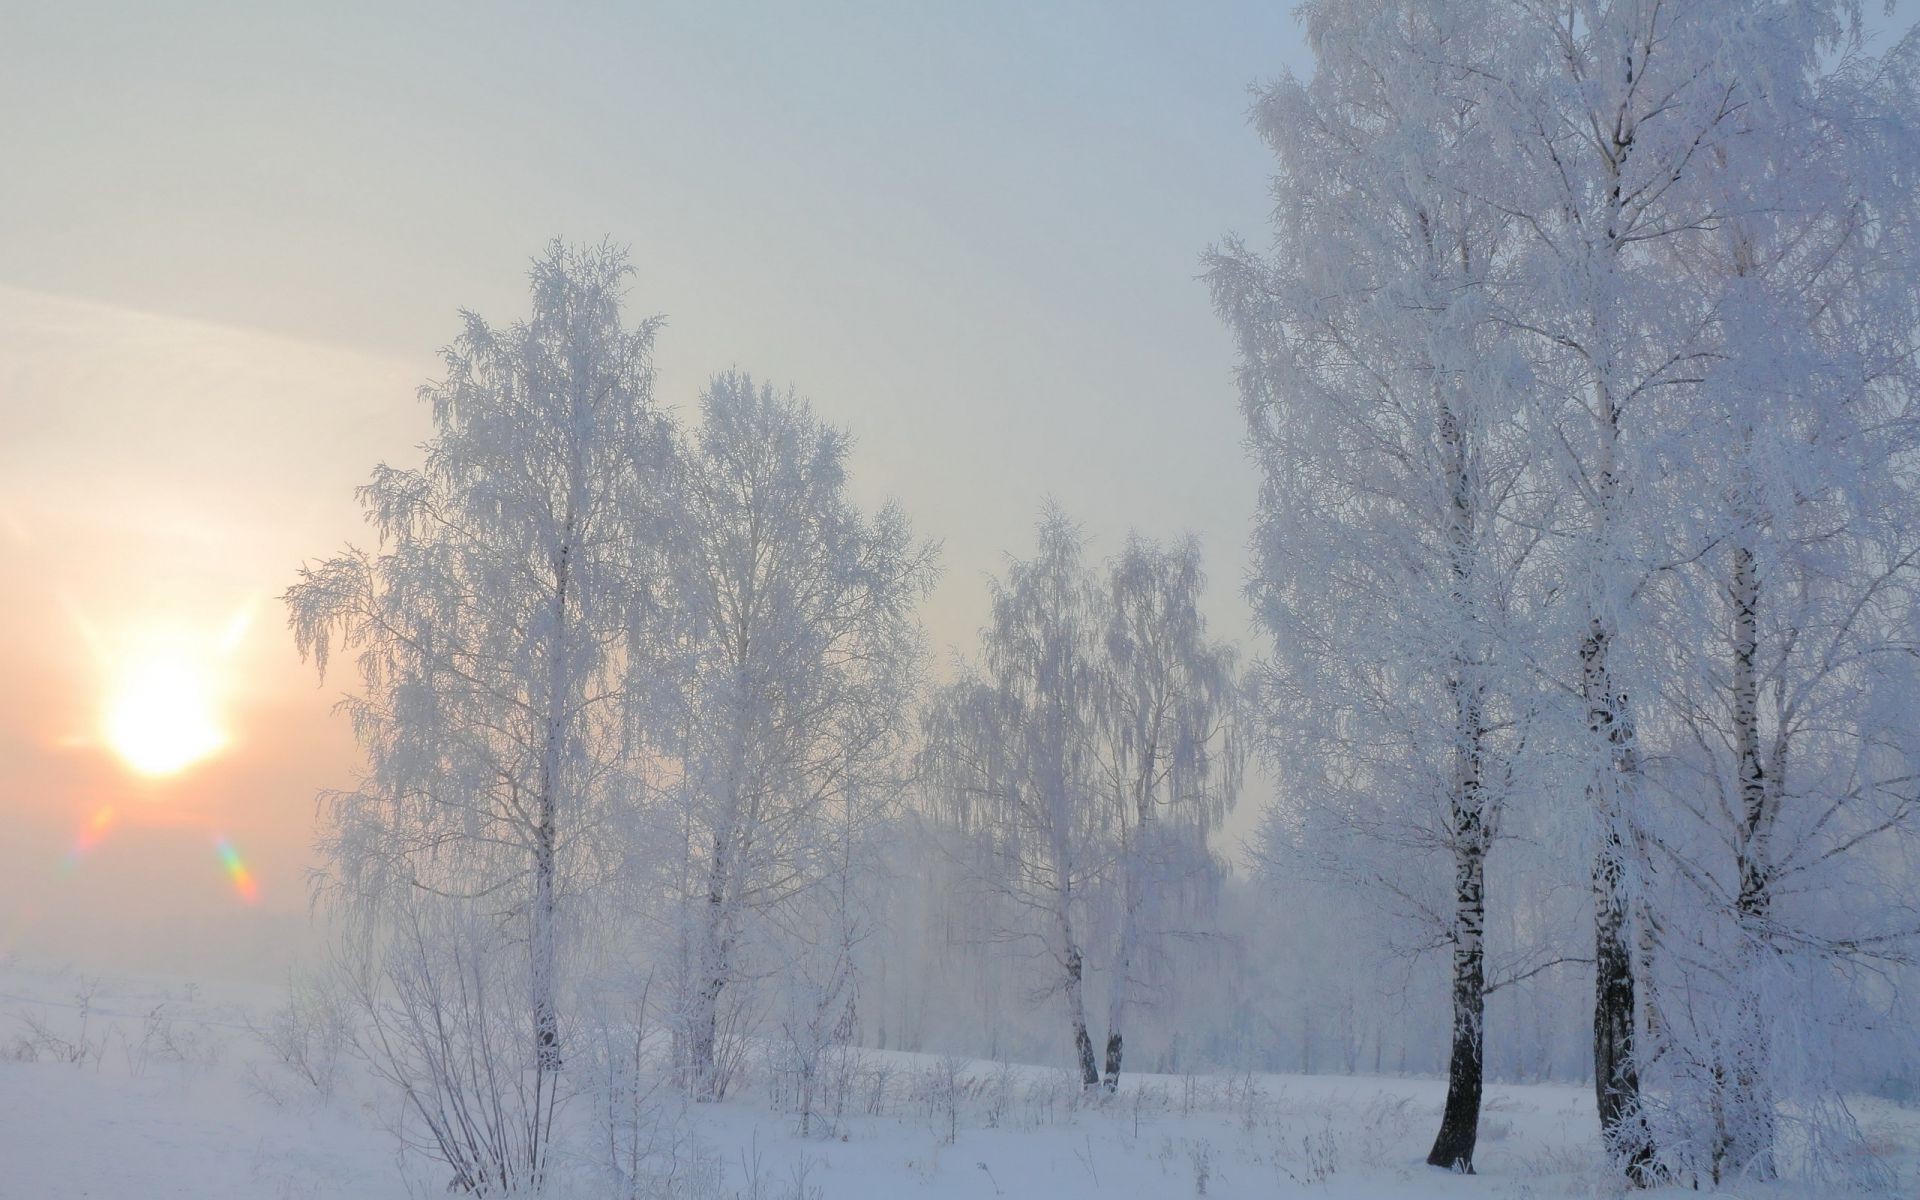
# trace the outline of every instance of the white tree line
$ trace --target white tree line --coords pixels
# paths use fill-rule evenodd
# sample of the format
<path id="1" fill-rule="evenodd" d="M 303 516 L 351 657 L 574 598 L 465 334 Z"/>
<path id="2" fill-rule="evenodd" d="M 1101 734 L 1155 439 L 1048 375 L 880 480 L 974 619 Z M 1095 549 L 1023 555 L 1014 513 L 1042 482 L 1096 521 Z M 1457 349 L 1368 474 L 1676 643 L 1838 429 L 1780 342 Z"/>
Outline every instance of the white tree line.
<path id="1" fill-rule="evenodd" d="M 1593 971 L 1593 1076 L 1603 1135 L 1632 1181 L 1774 1176 L 1789 1111 L 1801 1146 L 1830 1147 L 1850 1123 L 1833 1083 L 1841 1033 L 1882 971 L 1911 953 L 1914 603 L 1914 41 L 1869 57 L 1857 6 L 1844 3 L 1405 3 L 1383 0 L 1306 6 L 1316 71 L 1265 90 L 1255 116 L 1279 163 L 1272 252 L 1225 243 L 1210 260 L 1215 300 L 1240 338 L 1244 405 L 1264 482 L 1251 595 L 1278 653 L 1260 674 L 1259 698 L 1283 796 L 1267 845 L 1275 863 L 1321 865 L 1429 930 L 1454 956 L 1454 1041 L 1447 1113 L 1429 1162 L 1471 1169 L 1483 1066 L 1487 861 L 1516 822 L 1586 846 L 1593 929 L 1585 959 Z M 1846 1157 L 1821 1151 L 1796 1166 L 1840 1170 Z M 1414 854 L 1433 862 L 1410 886 L 1403 868 Z"/>

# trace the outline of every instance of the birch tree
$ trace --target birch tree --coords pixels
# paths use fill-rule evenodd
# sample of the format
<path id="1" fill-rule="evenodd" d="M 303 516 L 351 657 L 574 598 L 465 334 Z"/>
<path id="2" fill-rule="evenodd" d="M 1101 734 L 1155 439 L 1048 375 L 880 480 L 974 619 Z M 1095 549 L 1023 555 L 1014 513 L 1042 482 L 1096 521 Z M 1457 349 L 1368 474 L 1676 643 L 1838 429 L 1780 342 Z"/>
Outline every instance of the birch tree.
<path id="1" fill-rule="evenodd" d="M 1076 1068 L 1086 1091 L 1097 1087 L 1101 1077 L 1087 1018 L 1087 935 L 1095 894 L 1112 865 L 1113 807 L 1105 803 L 1099 773 L 1099 722 L 1104 685 L 1100 639 L 1105 631 L 1098 589 L 1085 569 L 1082 536 L 1063 514 L 1051 508 L 1042 518 L 1035 557 L 1011 563 L 1004 580 L 993 583 L 992 618 L 982 635 L 982 668 L 945 688 L 928 709 L 922 767 L 939 814 L 974 839 L 973 880 L 1021 920 L 1003 935 L 1037 943 L 1051 968 L 1048 990 L 1064 1000 Z"/>
<path id="2" fill-rule="evenodd" d="M 1500 153 L 1458 181 L 1462 189 L 1510 216 L 1526 239 L 1496 311 L 1499 320 L 1536 341 L 1532 425 L 1559 456 L 1563 515 L 1556 525 L 1568 596 L 1569 688 L 1577 698 L 1576 740 L 1594 839 L 1594 1076 L 1602 1133 L 1635 1182 L 1650 1182 L 1656 1157 L 1640 1119 L 1640 1025 L 1659 1018 L 1641 1003 L 1660 930 L 1643 897 L 1648 885 L 1640 722 L 1655 681 L 1646 675 L 1646 589 L 1656 573 L 1707 549 L 1686 518 L 1687 475 L 1677 467 L 1711 444 L 1710 421 L 1689 399 L 1713 354 L 1713 297 L 1676 284 L 1665 258 L 1678 242 L 1724 219 L 1723 198 L 1702 183 L 1717 155 L 1742 135 L 1741 113 L 1771 103 L 1782 51 L 1806 53 L 1847 5 L 1638 0 L 1550 5 L 1518 0 L 1491 13 L 1503 35 L 1490 56 L 1468 66 L 1486 83 L 1484 113 Z"/>
<path id="3" fill-rule="evenodd" d="M 617 249 L 566 247 L 556 242 L 532 266 L 530 316 L 502 329 L 471 313 L 445 356 L 446 377 L 420 389 L 436 424 L 420 468 L 378 467 L 358 496 L 380 542 L 305 568 L 285 597 L 298 646 L 324 676 L 336 649 L 356 653 L 361 691 L 342 702 L 368 761 L 358 788 L 326 796 L 323 841 L 331 887 L 372 918 L 409 898 L 429 895 L 472 904 L 525 944 L 531 985 L 530 1037 L 544 1071 L 559 1068 L 561 1023 L 556 996 L 563 912 L 572 896 L 595 887 L 608 863 L 594 834 L 611 809 L 631 800 L 629 688 L 633 641 L 649 631 L 658 493 L 670 436 L 652 400 L 654 319 L 628 326 L 620 309 L 629 267 Z"/>
<path id="4" fill-rule="evenodd" d="M 1118 837 L 1118 930 L 1110 971 L 1103 1085 L 1116 1092 L 1123 1058 L 1126 1014 L 1158 953 L 1184 895 L 1213 881 L 1215 864 L 1206 839 L 1239 799 L 1244 755 L 1237 721 L 1239 689 L 1232 646 L 1210 640 L 1197 604 L 1204 583 L 1198 542 L 1190 537 L 1167 549 L 1133 535 L 1110 569 L 1107 594 L 1106 691 L 1102 715 L 1106 785 L 1115 808 L 1112 820 Z"/>
<path id="5" fill-rule="evenodd" d="M 1676 876 L 1674 1020 L 1662 1072 L 1676 1082 L 1667 1156 L 1675 1169 L 1713 1180 L 1774 1176 L 1782 1109 L 1804 1128 L 1795 1142 L 1818 1149 L 1855 1130 L 1805 1127 L 1844 1112 L 1831 1071 L 1840 1025 L 1858 1015 L 1858 973 L 1904 959 L 1914 930 L 1912 882 L 1886 867 L 1911 852 L 1917 795 L 1909 714 L 1915 688 L 1915 602 L 1913 358 L 1916 310 L 1912 40 L 1879 62 L 1851 50 L 1830 70 L 1804 46 L 1780 56 L 1775 102 L 1740 114 L 1746 136 L 1714 159 L 1726 219 L 1690 240 L 1676 265 L 1715 305 L 1716 352 L 1700 395 L 1729 435 L 1699 475 L 1718 484 L 1702 518 L 1719 528 L 1719 544 L 1655 595 L 1673 637 L 1663 697 L 1675 722 L 1660 778 L 1668 819 L 1656 846 Z M 1807 1167 L 1820 1170 L 1841 1157 L 1819 1150 Z"/>
<path id="6" fill-rule="evenodd" d="M 1238 798 L 1243 764 L 1233 650 L 1209 637 L 1197 604 L 1203 581 L 1198 546 L 1191 538 L 1166 548 L 1132 535 L 1103 578 L 1087 561 L 1080 532 L 1062 512 L 1050 506 L 1041 517 L 1035 556 L 1013 562 L 993 587 L 992 620 L 982 634 L 980 666 L 943 690 L 928 707 L 921 766 L 936 815 L 961 836 L 964 883 L 976 890 L 989 937 L 1032 945 L 1047 967 L 1044 991 L 1062 996 L 1075 1063 L 1085 1089 L 1116 1090 L 1124 1057 L 1125 1027 L 1180 918 L 1199 911 L 1219 873 L 1207 839 Z M 1098 1055 L 1088 1017 L 1088 993 L 1097 972 L 1107 984 L 1107 1036 Z"/>
<path id="7" fill-rule="evenodd" d="M 732 372 L 715 377 L 702 396 L 700 425 L 683 448 L 672 559 L 678 633 L 666 670 L 676 682 L 664 726 L 679 775 L 668 814 L 681 851 L 677 882 L 683 962 L 682 1033 L 689 1083 L 701 1099 L 721 1099 L 727 1080 L 717 1053 L 723 1000 L 756 972 L 751 943 L 784 908 L 849 864 L 833 851 L 863 844 L 844 830 L 875 819 L 897 800 L 892 764 L 909 721 L 919 642 L 913 609 L 933 579 L 932 548 L 914 541 L 904 516 L 891 505 L 866 515 L 848 494 L 848 435 L 822 422 L 802 399 Z"/>
<path id="8" fill-rule="evenodd" d="M 1525 667 L 1528 573 L 1543 518 L 1531 472 L 1538 458 L 1519 398 L 1527 367 L 1487 311 L 1514 241 L 1509 216 L 1456 184 L 1489 156 L 1475 64 L 1497 36 L 1478 5 L 1384 2 L 1304 6 L 1316 67 L 1309 81 L 1285 78 L 1263 92 L 1253 120 L 1278 160 L 1273 251 L 1261 256 L 1232 241 L 1211 256 L 1213 296 L 1239 340 L 1242 403 L 1262 484 L 1249 595 L 1275 654 L 1257 673 L 1270 757 L 1297 819 L 1274 843 L 1303 847 L 1330 870 L 1409 918 L 1422 947 L 1441 944 L 1452 950 L 1452 1042 L 1447 1105 L 1429 1163 L 1471 1172 L 1482 1090 L 1486 967 L 1486 864 L 1513 787 L 1536 690 Z"/>

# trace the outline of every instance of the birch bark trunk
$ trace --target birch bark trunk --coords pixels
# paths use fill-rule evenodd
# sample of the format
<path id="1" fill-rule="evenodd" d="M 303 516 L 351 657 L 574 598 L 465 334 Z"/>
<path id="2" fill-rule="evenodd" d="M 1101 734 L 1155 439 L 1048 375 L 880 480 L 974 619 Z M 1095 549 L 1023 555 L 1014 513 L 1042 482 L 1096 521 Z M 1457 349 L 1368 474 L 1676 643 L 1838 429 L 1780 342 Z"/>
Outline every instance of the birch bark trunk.
<path id="1" fill-rule="evenodd" d="M 1485 861 L 1489 841 L 1484 774 L 1486 734 L 1480 681 L 1471 677 L 1472 585 L 1475 519 L 1473 486 L 1466 435 L 1453 409 L 1443 403 L 1440 410 L 1440 428 L 1446 454 L 1450 500 L 1448 531 L 1452 604 L 1462 632 L 1448 689 L 1454 700 L 1454 754 L 1450 820 L 1455 866 L 1455 892 L 1451 939 L 1453 944 L 1452 1027 L 1448 1089 L 1441 1126 L 1427 1159 L 1428 1164 L 1471 1175 L 1483 1092 Z"/>
<path id="2" fill-rule="evenodd" d="M 1768 1073 L 1765 1012 L 1759 977 L 1768 946 L 1771 911 L 1771 841 L 1775 789 L 1763 762 L 1759 724 L 1758 623 L 1761 587 L 1753 548 L 1743 543 L 1734 549 L 1729 590 L 1733 619 L 1732 701 L 1741 824 L 1737 850 L 1739 889 L 1735 905 L 1745 969 L 1740 977 L 1740 1023 L 1747 1036 L 1735 1043 L 1728 1127 L 1719 1155 L 1730 1169 L 1751 1178 L 1772 1179 L 1776 1117 Z"/>

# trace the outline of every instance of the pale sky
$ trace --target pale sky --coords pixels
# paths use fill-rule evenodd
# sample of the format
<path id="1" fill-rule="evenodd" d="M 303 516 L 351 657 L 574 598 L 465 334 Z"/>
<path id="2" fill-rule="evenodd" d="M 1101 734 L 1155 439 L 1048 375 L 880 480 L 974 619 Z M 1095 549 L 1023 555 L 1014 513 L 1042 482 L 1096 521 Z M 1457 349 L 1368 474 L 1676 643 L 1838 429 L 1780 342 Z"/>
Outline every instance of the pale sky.
<path id="1" fill-rule="evenodd" d="M 985 574 L 1027 546 L 1042 498 L 1055 496 L 1109 553 L 1128 529 L 1203 537 L 1216 630 L 1245 641 L 1244 546 L 1257 483 L 1241 451 L 1230 343 L 1196 278 L 1203 247 L 1230 230 L 1260 233 L 1269 161 L 1245 122 L 1249 84 L 1306 63 L 1287 5 L 981 4 L 934 6 L 210 4 L 0 4 L 0 629 L 0 950 L 106 968 L 275 974 L 302 938 L 315 793 L 350 783 L 355 751 L 329 706 L 350 675 L 319 687 L 295 657 L 274 598 L 299 566 L 361 535 L 351 492 L 380 458 L 409 463 L 428 425 L 412 389 L 433 373 L 463 305 L 505 322 L 523 313 L 525 264 L 552 235 L 626 243 L 638 270 L 630 310 L 669 316 L 658 345 L 660 399 L 687 409 L 710 372 L 736 365 L 800 390 L 858 438 L 853 471 L 864 496 L 898 498 L 923 535 L 944 542 L 945 579 L 923 615 L 936 656 L 970 644 L 986 613 Z M 204 669 L 220 753 L 172 778 L 143 781 L 106 744 L 114 699 L 157 652 Z M 249 904 L 215 846 L 222 835 L 242 858 L 258 900 Z"/>
<path id="2" fill-rule="evenodd" d="M 320 687 L 296 659 L 275 597 L 300 565 L 361 534 L 351 492 L 379 459 L 411 463 L 428 422 L 414 395 L 467 306 L 505 323 L 523 313 L 525 265 L 551 236 L 626 243 L 637 268 L 630 311 L 669 316 L 657 347 L 661 401 L 688 409 L 707 375 L 733 365 L 801 391 L 858 438 L 853 470 L 864 497 L 899 499 L 923 535 L 944 542 L 945 578 L 923 615 L 936 656 L 969 646 L 986 613 L 985 574 L 1026 548 L 1042 498 L 1053 495 L 1111 552 L 1128 529 L 1203 537 L 1214 628 L 1252 650 L 1240 591 L 1256 478 L 1241 452 L 1230 343 L 1196 277 L 1203 247 L 1231 230 L 1261 237 L 1270 160 L 1245 122 L 1249 84 L 1310 65 L 1287 4 L 994 3 L 849 5 L 374 3 L 0 3 L 0 751 L 0 951 L 96 967 L 276 975 L 303 939 L 315 793 L 352 781 L 352 739 L 327 709 L 350 675 Z M 154 656 L 190 659 L 207 683 L 205 727 L 227 744 L 208 761 L 165 780 L 142 780 L 104 743 L 113 704 Z M 215 843 L 224 836 L 249 873 L 237 881 Z"/>

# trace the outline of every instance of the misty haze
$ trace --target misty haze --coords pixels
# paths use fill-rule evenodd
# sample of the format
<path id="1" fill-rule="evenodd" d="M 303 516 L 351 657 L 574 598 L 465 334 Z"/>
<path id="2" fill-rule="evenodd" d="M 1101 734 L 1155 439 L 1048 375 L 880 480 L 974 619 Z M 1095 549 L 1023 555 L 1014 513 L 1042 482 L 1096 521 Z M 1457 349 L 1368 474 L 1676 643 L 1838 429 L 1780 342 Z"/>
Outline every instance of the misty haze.
<path id="1" fill-rule="evenodd" d="M 1348 0 L 921 5 L 0 3 L 0 1144 L 0 1197 L 228 1200 L 890 1200 L 894 1197 L 1817 1197 L 1920 1194 L 1920 93 L 1920 10 L 1908 0 Z"/>

